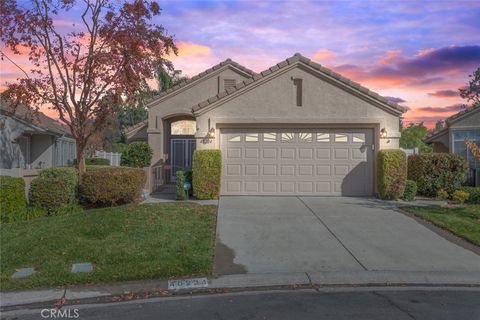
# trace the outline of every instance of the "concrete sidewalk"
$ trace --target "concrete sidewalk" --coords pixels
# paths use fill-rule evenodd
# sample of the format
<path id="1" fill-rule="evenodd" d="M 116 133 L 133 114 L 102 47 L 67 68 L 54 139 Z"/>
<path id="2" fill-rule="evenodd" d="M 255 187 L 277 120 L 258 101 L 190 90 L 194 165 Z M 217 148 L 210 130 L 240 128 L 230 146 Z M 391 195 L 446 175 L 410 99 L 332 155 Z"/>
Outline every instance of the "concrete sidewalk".
<path id="1" fill-rule="evenodd" d="M 340 272 L 331 271 L 327 272 L 245 274 L 227 275 L 208 279 L 208 288 L 178 291 L 168 290 L 168 280 L 147 280 L 97 285 L 71 286 L 64 288 L 6 292 L 0 292 L 1 309 L 33 305 L 52 305 L 61 299 L 65 299 L 64 303 L 72 302 L 79 303 L 83 301 L 91 302 L 115 301 L 115 297 L 127 295 L 134 296 L 167 296 L 184 293 L 197 292 L 227 291 L 232 290 L 239 291 L 253 289 L 269 289 L 276 288 L 309 287 L 394 286 L 425 286 L 480 287 L 480 272 L 410 272 L 388 271 L 356 271 Z"/>

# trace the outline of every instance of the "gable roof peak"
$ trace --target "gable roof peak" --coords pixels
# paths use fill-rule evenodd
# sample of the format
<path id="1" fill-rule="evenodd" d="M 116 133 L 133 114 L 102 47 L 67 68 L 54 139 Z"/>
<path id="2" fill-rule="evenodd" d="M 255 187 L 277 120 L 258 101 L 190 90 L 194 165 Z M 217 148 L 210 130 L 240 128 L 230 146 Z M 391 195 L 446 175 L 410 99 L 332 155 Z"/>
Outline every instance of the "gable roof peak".
<path id="1" fill-rule="evenodd" d="M 251 79 L 247 79 L 239 83 L 234 87 L 227 90 L 223 93 L 215 95 L 218 98 L 213 101 L 209 99 L 193 106 L 191 111 L 195 112 L 206 107 L 210 104 L 219 100 L 237 91 L 274 73 L 287 66 L 300 62 L 315 70 L 328 76 L 343 84 L 368 96 L 386 105 L 398 113 L 405 113 L 405 108 L 395 103 L 388 100 L 384 97 L 353 81 L 315 62 L 299 53 L 295 53 L 294 55 L 261 72 L 258 74 L 253 74 Z"/>
<path id="2" fill-rule="evenodd" d="M 172 87 L 160 93 L 155 96 L 147 103 L 147 107 L 150 107 L 155 101 L 168 95 L 187 85 L 196 81 L 200 79 L 225 66 L 231 66 L 243 72 L 243 73 L 252 77 L 257 74 L 251 70 L 236 62 L 229 58 L 227 59 L 192 77 L 181 81 Z"/>

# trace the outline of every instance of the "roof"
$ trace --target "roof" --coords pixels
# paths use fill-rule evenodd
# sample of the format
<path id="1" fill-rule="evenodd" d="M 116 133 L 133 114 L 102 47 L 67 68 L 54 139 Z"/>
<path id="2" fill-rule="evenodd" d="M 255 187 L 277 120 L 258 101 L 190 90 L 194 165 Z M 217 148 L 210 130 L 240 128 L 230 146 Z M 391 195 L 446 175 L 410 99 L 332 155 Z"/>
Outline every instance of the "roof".
<path id="1" fill-rule="evenodd" d="M 477 110 L 477 111 L 480 110 L 480 103 L 469 107 L 468 107 L 461 111 L 447 118 L 445 121 L 448 124 L 452 123 L 467 115 L 468 115 Z"/>
<path id="2" fill-rule="evenodd" d="M 143 127 L 148 124 L 148 120 L 146 119 L 141 122 L 129 127 L 125 128 L 124 130 L 125 134 L 127 134 Z"/>
<path id="3" fill-rule="evenodd" d="M 439 130 L 433 132 L 429 135 L 424 138 L 424 142 L 429 143 L 433 142 L 435 139 L 439 137 L 448 132 L 449 126 L 453 123 L 465 117 L 470 115 L 475 111 L 480 111 L 480 104 L 476 104 L 461 111 L 445 119 L 446 127 L 443 128 Z"/>
<path id="4" fill-rule="evenodd" d="M 422 139 L 426 143 L 430 143 L 437 139 L 439 137 L 448 132 L 448 127 L 446 127 L 439 130 L 433 132 L 429 135 Z"/>
<path id="5" fill-rule="evenodd" d="M 46 132 L 57 135 L 66 135 L 71 136 L 70 130 L 65 126 L 61 124 L 57 121 L 47 116 L 43 112 L 35 111 L 24 105 L 20 104 L 14 106 L 10 104 L 4 99 L 0 99 L 0 110 L 6 115 L 16 119 L 24 122 L 35 127 L 42 133 L 42 128 Z"/>
<path id="6" fill-rule="evenodd" d="M 319 64 L 314 62 L 298 53 L 295 54 L 295 55 L 281 62 L 258 74 L 252 75 L 254 76 L 239 83 L 234 87 L 229 89 L 193 106 L 191 111 L 197 112 L 218 101 L 219 100 L 224 98 L 270 75 L 278 72 L 282 69 L 288 66 L 299 62 L 309 66 L 310 67 L 339 81 L 353 89 L 361 92 L 389 107 L 399 114 L 405 112 L 405 108 L 402 107 L 395 103 L 390 101 L 386 98 L 381 96 L 365 87 L 344 77 L 337 73 Z"/>
<path id="7" fill-rule="evenodd" d="M 223 67 L 228 66 L 234 67 L 239 70 L 248 75 L 253 76 L 257 74 L 253 71 L 228 58 L 224 61 L 223 61 L 216 65 L 190 78 L 181 81 L 177 84 L 170 88 L 165 91 L 161 92 L 150 100 L 147 104 L 147 108 L 156 101 L 168 95 L 169 95 L 183 87 L 189 84 L 201 79 Z"/>

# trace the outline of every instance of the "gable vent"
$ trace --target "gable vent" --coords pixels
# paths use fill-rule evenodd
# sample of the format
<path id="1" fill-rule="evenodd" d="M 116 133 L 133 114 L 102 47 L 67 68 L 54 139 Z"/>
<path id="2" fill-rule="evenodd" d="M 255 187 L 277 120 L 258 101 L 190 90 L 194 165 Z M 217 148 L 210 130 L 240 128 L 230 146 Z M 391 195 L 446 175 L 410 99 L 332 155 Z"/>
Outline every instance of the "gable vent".
<path id="1" fill-rule="evenodd" d="M 234 79 L 224 79 L 224 90 L 228 90 L 227 89 L 235 87 L 236 84 L 236 80 Z"/>

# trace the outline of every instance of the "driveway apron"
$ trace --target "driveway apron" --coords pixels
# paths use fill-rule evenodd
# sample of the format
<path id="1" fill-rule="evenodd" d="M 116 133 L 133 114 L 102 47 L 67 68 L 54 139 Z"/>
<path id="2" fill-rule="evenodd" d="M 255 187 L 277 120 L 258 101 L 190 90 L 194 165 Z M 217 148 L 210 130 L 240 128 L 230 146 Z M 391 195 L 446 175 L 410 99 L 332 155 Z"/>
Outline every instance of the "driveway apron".
<path id="1" fill-rule="evenodd" d="M 338 197 L 267 197 L 233 196 L 220 198 L 217 225 L 217 239 L 215 253 L 214 273 L 218 275 L 240 273 L 272 273 L 295 272 L 387 270 L 400 271 L 480 271 L 480 256 L 449 242 L 412 219 L 371 199 Z"/>

